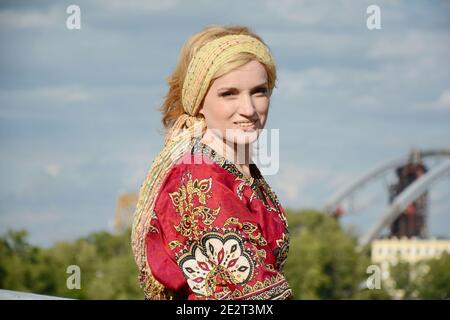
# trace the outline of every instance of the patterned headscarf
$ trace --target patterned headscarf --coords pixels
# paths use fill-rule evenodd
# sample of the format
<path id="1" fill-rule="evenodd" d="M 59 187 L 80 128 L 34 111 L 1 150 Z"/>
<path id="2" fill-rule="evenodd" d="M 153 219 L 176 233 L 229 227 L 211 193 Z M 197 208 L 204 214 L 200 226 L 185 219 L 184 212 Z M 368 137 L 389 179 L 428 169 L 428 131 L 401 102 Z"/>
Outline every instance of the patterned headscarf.
<path id="1" fill-rule="evenodd" d="M 260 41 L 252 36 L 244 35 L 227 35 L 215 39 L 202 46 L 194 55 L 189 64 L 182 88 L 182 103 L 185 113 L 178 117 L 166 135 L 165 145 L 152 164 L 141 187 L 133 222 L 131 239 L 136 262 L 140 271 L 140 280 L 144 290 L 161 291 L 161 298 L 163 298 L 163 288 L 161 284 L 156 288 L 148 288 L 148 286 L 155 286 L 156 280 L 149 281 L 152 276 L 147 260 L 145 241 L 146 234 L 149 230 L 154 207 L 159 190 L 164 179 L 172 166 L 189 148 L 191 139 L 202 135 L 207 126 L 203 117 L 197 117 L 203 99 L 213 77 L 220 68 L 237 54 L 242 52 L 251 53 L 261 62 L 266 65 L 274 65 L 272 56 L 268 48 Z"/>

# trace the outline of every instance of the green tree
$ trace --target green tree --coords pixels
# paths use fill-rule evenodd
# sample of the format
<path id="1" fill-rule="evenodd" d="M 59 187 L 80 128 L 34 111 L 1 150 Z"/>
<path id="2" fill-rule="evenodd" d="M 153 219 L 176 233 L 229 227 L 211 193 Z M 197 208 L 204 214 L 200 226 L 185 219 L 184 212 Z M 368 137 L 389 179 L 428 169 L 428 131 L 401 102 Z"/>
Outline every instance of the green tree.
<path id="1" fill-rule="evenodd" d="M 443 253 L 441 257 L 438 259 L 429 260 L 427 264 L 427 272 L 418 282 L 418 296 L 423 299 L 450 299 L 450 253 Z"/>
<path id="2" fill-rule="evenodd" d="M 16 290 L 26 291 L 30 291 L 37 276 L 38 276 L 32 267 L 39 264 L 40 254 L 41 253 L 39 249 L 30 245 L 26 239 L 28 233 L 24 230 L 18 231 L 8 231 L 5 236 L 0 238 L 0 288 L 16 288 Z"/>
<path id="3" fill-rule="evenodd" d="M 72 242 L 60 242 L 47 249 L 40 249 L 29 244 L 26 239 L 27 235 L 26 231 L 10 231 L 0 238 L 0 287 L 6 289 L 80 299 L 142 299 L 143 295 L 137 280 L 137 270 L 130 247 L 130 229 L 121 234 L 113 235 L 106 232 L 98 232 Z M 81 289 L 68 290 L 66 282 L 70 275 L 66 272 L 69 265 L 77 265 L 81 272 Z"/>
<path id="4" fill-rule="evenodd" d="M 357 296 L 367 277 L 365 271 L 370 262 L 367 254 L 359 254 L 356 249 L 356 237 L 343 230 L 336 219 L 318 211 L 312 210 L 304 210 L 297 213 L 286 209 L 291 237 L 289 257 L 285 267 L 285 274 L 293 290 L 296 299 L 349 299 Z"/>
<path id="5" fill-rule="evenodd" d="M 395 284 L 395 289 L 401 292 L 402 299 L 408 299 L 415 298 L 417 294 L 416 290 L 417 286 L 417 270 L 419 269 L 418 265 L 411 264 L 411 263 L 399 260 L 397 264 L 390 267 L 390 277 L 394 280 Z"/>

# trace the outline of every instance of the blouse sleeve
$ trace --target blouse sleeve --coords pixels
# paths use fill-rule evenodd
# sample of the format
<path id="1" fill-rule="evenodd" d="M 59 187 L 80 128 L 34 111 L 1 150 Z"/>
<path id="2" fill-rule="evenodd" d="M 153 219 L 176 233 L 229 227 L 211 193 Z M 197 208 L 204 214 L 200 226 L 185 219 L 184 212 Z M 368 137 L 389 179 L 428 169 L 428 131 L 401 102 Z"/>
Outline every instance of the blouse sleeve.
<path id="1" fill-rule="evenodd" d="M 225 182 L 223 177 L 224 173 L 208 165 L 192 164 L 188 165 L 176 165 L 169 173 L 162 186 L 156 202 L 151 228 L 146 237 L 147 259 L 153 275 L 166 289 L 185 299 L 292 299 L 292 292 L 283 274 L 274 268 L 272 263 L 266 263 L 273 260 L 273 253 L 261 230 L 256 217 Z"/>

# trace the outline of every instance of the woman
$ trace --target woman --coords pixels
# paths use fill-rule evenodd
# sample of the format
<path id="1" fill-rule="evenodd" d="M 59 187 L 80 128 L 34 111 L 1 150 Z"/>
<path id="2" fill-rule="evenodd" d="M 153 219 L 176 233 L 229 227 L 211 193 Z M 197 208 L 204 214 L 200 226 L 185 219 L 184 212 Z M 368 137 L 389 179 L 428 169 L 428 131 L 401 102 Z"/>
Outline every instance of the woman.
<path id="1" fill-rule="evenodd" d="M 182 48 L 176 68 L 168 81 L 170 87 L 162 108 L 164 125 L 167 129 L 165 146 L 154 161 L 141 188 L 133 224 L 132 245 L 146 299 L 291 299 L 292 292 L 282 272 L 288 250 L 288 234 L 287 223 L 282 207 L 251 159 L 251 144 L 256 140 L 267 119 L 270 96 L 275 85 L 276 73 L 274 62 L 270 51 L 260 38 L 245 27 L 232 27 L 210 26 L 190 38 Z"/>

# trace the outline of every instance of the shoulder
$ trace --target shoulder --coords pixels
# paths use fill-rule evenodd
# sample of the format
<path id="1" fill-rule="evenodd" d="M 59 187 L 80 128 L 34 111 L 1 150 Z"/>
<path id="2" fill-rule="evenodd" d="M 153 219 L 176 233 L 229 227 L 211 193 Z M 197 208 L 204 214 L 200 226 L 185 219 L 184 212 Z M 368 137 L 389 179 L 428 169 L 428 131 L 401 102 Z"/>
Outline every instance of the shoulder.
<path id="1" fill-rule="evenodd" d="M 209 158 L 200 154 L 193 154 L 187 153 L 177 161 L 171 168 L 167 174 L 161 187 L 163 189 L 171 189 L 185 183 L 187 179 L 197 180 L 210 179 L 215 183 L 227 186 L 232 187 L 235 177 L 228 172 L 217 163 L 213 161 Z"/>
<path id="2" fill-rule="evenodd" d="M 186 153 L 170 168 L 160 187 L 156 201 L 157 205 L 172 200 L 172 196 L 176 193 L 181 195 L 185 192 L 190 192 L 199 187 L 199 191 L 206 191 L 213 192 L 216 196 L 220 194 L 228 194 L 234 190 L 235 181 L 235 177 L 218 164 L 207 157 L 197 154 Z"/>
<path id="3" fill-rule="evenodd" d="M 167 230 L 172 230 L 174 225 L 178 225 L 187 212 L 195 212 L 194 217 L 198 214 L 207 216 L 211 213 L 228 212 L 240 212 L 245 210 L 241 201 L 234 191 L 235 187 L 235 177 L 218 164 L 210 160 L 202 161 L 198 160 L 198 155 L 186 155 L 174 164 L 167 174 L 158 192 L 154 208 L 155 214 L 158 218 L 163 228 Z"/>

